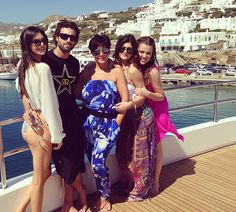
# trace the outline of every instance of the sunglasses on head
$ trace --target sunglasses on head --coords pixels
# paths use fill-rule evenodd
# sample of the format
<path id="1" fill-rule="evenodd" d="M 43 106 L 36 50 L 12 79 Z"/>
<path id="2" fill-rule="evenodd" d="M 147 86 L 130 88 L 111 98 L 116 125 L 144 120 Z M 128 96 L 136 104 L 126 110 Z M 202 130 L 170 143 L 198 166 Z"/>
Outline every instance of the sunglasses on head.
<path id="1" fill-rule="evenodd" d="M 133 54 L 134 52 L 133 48 L 129 47 L 121 47 L 119 51 L 121 53 L 125 52 L 125 51 L 129 54 Z"/>
<path id="2" fill-rule="evenodd" d="M 101 48 L 97 49 L 93 51 L 93 55 L 97 56 L 101 54 L 101 53 L 105 54 L 109 54 L 110 53 L 110 49 L 108 48 Z"/>
<path id="3" fill-rule="evenodd" d="M 77 36 L 73 35 L 70 35 L 65 33 L 61 33 L 60 32 L 59 37 L 64 40 L 68 40 L 69 37 L 70 39 L 70 41 L 74 42 L 78 40 Z"/>
<path id="4" fill-rule="evenodd" d="M 41 46 L 41 44 L 47 45 L 48 43 L 47 39 L 43 38 L 41 39 L 36 39 L 32 40 L 32 44 L 36 46 L 37 47 Z"/>

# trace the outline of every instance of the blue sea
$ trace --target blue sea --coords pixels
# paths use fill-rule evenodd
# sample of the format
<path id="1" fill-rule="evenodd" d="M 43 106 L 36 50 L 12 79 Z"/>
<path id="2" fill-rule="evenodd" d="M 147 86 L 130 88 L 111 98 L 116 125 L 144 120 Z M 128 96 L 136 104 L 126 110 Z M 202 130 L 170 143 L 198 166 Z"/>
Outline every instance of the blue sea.
<path id="1" fill-rule="evenodd" d="M 19 116 L 23 115 L 23 109 L 18 92 L 16 90 L 14 81 L 0 80 L 0 121 Z M 166 95 L 168 99 L 170 108 L 174 108 L 188 105 L 196 103 L 208 102 L 214 100 L 214 88 L 207 87 L 209 88 L 201 88 L 186 90 L 167 91 Z M 213 106 L 206 106 L 208 107 L 194 109 L 194 108 L 185 111 L 181 111 L 173 113 L 170 113 L 172 120 L 177 128 L 180 128 L 197 124 L 205 122 L 211 121 L 213 116 Z M 13 156 L 6 158 L 6 165 L 7 177 L 8 179 L 13 177 L 27 172 L 32 171 L 32 164 L 31 155 L 29 151 Z M 18 147 L 26 145 L 21 136 L 21 127 L 22 123 L 17 123 L 2 127 L 3 132 L 4 150 L 5 151 Z M 220 119 L 228 117 L 236 116 L 236 103 L 228 103 L 226 104 L 220 104 L 218 108 L 219 112 L 218 118 Z M 221 86 L 219 92 L 219 99 L 236 98 L 236 87 L 231 87 Z"/>

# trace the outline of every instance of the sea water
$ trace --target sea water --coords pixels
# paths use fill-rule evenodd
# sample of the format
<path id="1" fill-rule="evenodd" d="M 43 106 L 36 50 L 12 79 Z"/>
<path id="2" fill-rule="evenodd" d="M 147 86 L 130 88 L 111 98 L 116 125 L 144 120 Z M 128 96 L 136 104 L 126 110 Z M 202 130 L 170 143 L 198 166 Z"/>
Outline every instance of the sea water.
<path id="1" fill-rule="evenodd" d="M 0 80 L 0 121 L 19 116 L 23 115 L 23 109 L 19 94 L 16 89 L 14 81 L 4 80 Z M 185 90 L 166 91 L 166 95 L 168 99 L 170 108 L 174 108 L 198 103 L 209 102 L 214 100 L 214 87 L 208 87 L 206 88 L 201 88 Z M 201 108 L 193 108 L 183 111 L 179 111 L 174 113 L 170 113 L 171 118 L 177 128 L 181 128 L 205 122 L 212 121 L 213 117 L 213 105 Z M 6 158 L 6 163 L 7 177 L 8 179 L 13 177 L 27 172 L 32 171 L 32 162 L 31 155 L 29 151 L 19 154 Z M 22 121 L 21 123 L 11 124 L 11 125 L 2 127 L 3 135 L 4 147 L 4 151 L 8 151 L 8 150 L 26 145 L 21 136 L 21 131 Z M 236 103 L 228 103 L 226 104 L 219 104 L 218 109 L 218 118 L 220 119 L 233 116 L 236 116 Z M 230 98 L 236 98 L 236 87 L 231 87 L 221 86 L 219 92 L 219 100 Z"/>

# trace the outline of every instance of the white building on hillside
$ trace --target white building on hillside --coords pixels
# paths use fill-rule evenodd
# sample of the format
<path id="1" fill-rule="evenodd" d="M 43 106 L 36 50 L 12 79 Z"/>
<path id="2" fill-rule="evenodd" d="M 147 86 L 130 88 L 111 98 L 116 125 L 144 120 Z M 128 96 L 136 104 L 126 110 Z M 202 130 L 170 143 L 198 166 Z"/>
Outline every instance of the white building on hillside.
<path id="1" fill-rule="evenodd" d="M 232 33 L 226 34 L 226 47 L 229 48 L 236 48 L 236 32 L 234 33 Z"/>
<path id="2" fill-rule="evenodd" d="M 8 58 L 12 56 L 13 56 L 14 53 L 17 57 L 21 57 L 21 49 L 19 48 L 15 48 L 13 49 L 2 49 L 0 52 L 1 52 L 1 56 L 4 58 Z"/>
<path id="3" fill-rule="evenodd" d="M 226 17 L 228 18 L 223 17 L 223 18 L 204 19 L 200 21 L 199 20 L 200 28 L 203 29 L 207 29 L 212 30 L 223 29 L 228 31 L 232 31 L 236 30 L 236 18 L 234 17 Z"/>
<path id="4" fill-rule="evenodd" d="M 176 11 L 173 7 L 168 4 L 163 4 L 161 0 L 160 2 L 159 0 L 152 4 L 143 11 L 140 12 L 136 14 L 137 20 L 144 19 L 149 20 L 157 22 L 155 23 L 159 22 L 163 23 L 167 21 L 171 21 L 176 20 L 177 16 L 176 15 Z"/>
<path id="5" fill-rule="evenodd" d="M 125 33 L 130 33 L 139 34 L 140 36 L 149 35 L 153 34 L 152 28 L 153 30 L 153 24 L 155 24 L 151 21 L 145 20 L 142 21 L 132 20 L 127 21 L 129 22 L 123 23 L 117 26 L 115 33 L 117 36 L 127 34 Z"/>
<path id="6" fill-rule="evenodd" d="M 175 13 L 175 9 L 174 9 L 167 4 L 162 4 L 162 2 L 158 2 L 151 4 L 150 5 L 142 11 L 136 14 L 136 20 L 128 20 L 128 22 L 124 23 L 121 24 L 117 26 L 115 33 L 117 36 L 122 35 L 126 33 L 133 33 L 138 34 L 141 36 L 148 35 L 152 35 L 154 31 L 153 27 L 154 27 L 155 23 L 164 23 L 168 21 L 174 21 L 178 18 L 177 17 Z"/>
<path id="7" fill-rule="evenodd" d="M 19 40 L 19 38 L 20 34 L 17 34 L 13 35 L 1 35 L 0 38 L 0 43 L 9 44 L 14 44 L 15 42 Z"/>
<path id="8" fill-rule="evenodd" d="M 203 12 L 199 12 L 193 11 L 191 16 L 190 19 L 193 20 L 200 20 L 204 18 L 204 13 Z"/>
<path id="9" fill-rule="evenodd" d="M 212 6 L 216 8 L 221 8 L 222 7 L 226 8 L 231 6 L 232 5 L 233 5 L 234 0 L 212 0 Z"/>
<path id="10" fill-rule="evenodd" d="M 98 17 L 98 18 L 102 18 L 100 19 L 104 18 L 108 18 L 109 16 L 110 15 L 106 12 L 103 12 L 99 14 Z"/>
<path id="11" fill-rule="evenodd" d="M 76 21 L 82 21 L 84 18 L 84 16 L 77 16 Z"/>
<path id="12" fill-rule="evenodd" d="M 200 32 L 196 33 L 186 33 L 174 36 L 161 36 L 159 40 L 159 46 L 161 51 L 177 50 L 178 51 L 189 51 L 196 50 L 205 49 L 209 44 L 216 43 L 219 41 L 225 41 L 226 39 L 225 32 Z"/>
<path id="13" fill-rule="evenodd" d="M 188 20 L 182 18 L 172 22 L 165 22 L 160 34 L 163 35 L 175 35 L 183 33 L 187 33 L 191 30 L 192 30 L 196 27 L 197 21 L 195 20 Z"/>

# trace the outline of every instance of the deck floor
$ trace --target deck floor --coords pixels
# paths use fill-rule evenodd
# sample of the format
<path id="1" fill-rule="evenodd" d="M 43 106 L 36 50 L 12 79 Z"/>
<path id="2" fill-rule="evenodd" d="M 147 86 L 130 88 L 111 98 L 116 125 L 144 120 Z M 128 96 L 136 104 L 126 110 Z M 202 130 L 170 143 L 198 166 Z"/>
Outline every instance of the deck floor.
<path id="1" fill-rule="evenodd" d="M 198 211 L 206 212 L 210 211 L 219 212 L 236 212 L 236 145 L 232 145 L 227 147 L 213 151 L 171 164 L 163 167 L 160 180 L 160 193 L 155 197 L 149 200 L 146 200 L 142 202 L 126 202 L 122 197 L 115 194 L 115 189 L 113 188 L 111 200 L 112 202 L 112 211 L 123 212 L 157 212 L 166 211 L 170 212 L 174 211 L 179 212 L 200 212 Z M 96 194 L 88 195 L 88 201 L 90 207 L 88 211 L 93 211 L 92 208 L 97 198 Z"/>

